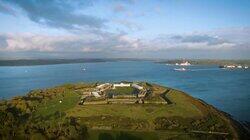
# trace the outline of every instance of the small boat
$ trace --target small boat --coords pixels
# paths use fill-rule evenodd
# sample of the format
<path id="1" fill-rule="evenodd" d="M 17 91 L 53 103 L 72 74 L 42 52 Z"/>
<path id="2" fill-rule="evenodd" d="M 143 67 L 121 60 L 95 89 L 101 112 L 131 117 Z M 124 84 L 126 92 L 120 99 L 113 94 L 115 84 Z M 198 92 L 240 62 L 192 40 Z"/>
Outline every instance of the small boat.
<path id="1" fill-rule="evenodd" d="M 181 66 L 190 66 L 191 64 L 187 61 L 182 63 L 178 64 Z"/>
<path id="2" fill-rule="evenodd" d="M 176 68 L 173 70 L 178 71 L 186 71 L 186 69 L 184 68 Z"/>
<path id="3" fill-rule="evenodd" d="M 226 68 L 232 69 L 237 67 L 234 65 L 226 65 Z"/>

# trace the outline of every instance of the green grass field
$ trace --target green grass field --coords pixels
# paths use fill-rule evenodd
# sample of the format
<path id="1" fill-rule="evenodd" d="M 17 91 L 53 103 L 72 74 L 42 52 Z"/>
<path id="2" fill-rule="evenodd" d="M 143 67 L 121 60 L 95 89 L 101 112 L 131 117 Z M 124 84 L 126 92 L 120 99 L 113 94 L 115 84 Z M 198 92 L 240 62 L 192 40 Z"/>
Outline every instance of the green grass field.
<path id="1" fill-rule="evenodd" d="M 91 105 L 75 106 L 67 111 L 67 115 L 70 116 L 87 117 L 91 116 L 106 115 L 120 116 L 134 118 L 139 119 L 152 120 L 157 117 L 162 117 L 160 116 L 168 117 L 181 116 L 185 118 L 200 117 L 202 116 L 202 112 L 193 104 L 188 100 L 186 98 L 183 94 L 177 91 L 171 91 L 175 93 L 170 94 L 169 98 L 174 101 L 174 104 L 169 105 L 145 104 L 133 104 L 129 105 L 127 104 L 123 104 Z"/>
<path id="2" fill-rule="evenodd" d="M 69 109 L 74 108 L 77 104 L 79 100 L 80 96 L 74 92 L 70 91 L 67 92 L 62 95 L 58 95 L 59 97 L 48 100 L 48 99 L 43 100 L 39 105 L 34 113 L 35 116 L 41 116 L 45 117 L 48 116 L 52 116 L 57 112 L 64 112 L 68 110 Z M 60 104 L 60 100 L 62 101 Z"/>
<path id="3" fill-rule="evenodd" d="M 107 92 L 108 94 L 121 95 L 129 95 L 134 94 L 138 92 L 135 88 L 131 87 L 117 87 L 114 89 L 108 90 Z"/>

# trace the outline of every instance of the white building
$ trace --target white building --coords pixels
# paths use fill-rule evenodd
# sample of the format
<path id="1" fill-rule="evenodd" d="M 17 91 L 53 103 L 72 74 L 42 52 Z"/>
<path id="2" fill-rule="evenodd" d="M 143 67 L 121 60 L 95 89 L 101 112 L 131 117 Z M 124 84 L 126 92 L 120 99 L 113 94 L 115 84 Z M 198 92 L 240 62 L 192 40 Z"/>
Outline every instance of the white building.
<path id="1" fill-rule="evenodd" d="M 110 83 L 103 83 L 105 84 L 98 85 L 96 88 L 100 89 L 111 85 Z"/>
<path id="2" fill-rule="evenodd" d="M 137 89 L 142 90 L 143 88 L 143 87 L 136 84 L 132 84 L 132 88 L 133 87 Z"/>
<path id="3" fill-rule="evenodd" d="M 130 87 L 132 85 L 129 83 L 121 83 L 117 84 L 113 84 L 113 88 L 115 89 L 117 87 Z"/>
<path id="4" fill-rule="evenodd" d="M 192 65 L 187 61 L 179 64 L 182 66 L 187 66 Z"/>

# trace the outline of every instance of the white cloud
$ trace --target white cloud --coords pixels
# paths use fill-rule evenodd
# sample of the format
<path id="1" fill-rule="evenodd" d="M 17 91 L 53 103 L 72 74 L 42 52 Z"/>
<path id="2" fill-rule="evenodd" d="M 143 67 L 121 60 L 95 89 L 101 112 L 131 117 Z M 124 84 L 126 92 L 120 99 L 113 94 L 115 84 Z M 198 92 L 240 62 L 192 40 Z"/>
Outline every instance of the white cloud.
<path id="1" fill-rule="evenodd" d="M 223 37 L 220 32 L 217 35 L 215 32 L 201 33 L 193 33 L 182 35 L 160 35 L 157 37 L 150 40 L 148 39 L 141 39 L 130 37 L 129 35 L 122 33 L 118 34 L 106 32 L 99 32 L 88 32 L 80 34 L 73 34 L 56 36 L 48 35 L 26 34 L 0 34 L 0 52 L 24 52 L 29 53 L 36 52 L 47 53 L 60 52 L 62 56 L 64 52 L 65 53 L 77 53 L 81 52 L 86 53 L 98 53 L 103 55 L 110 56 L 110 54 L 121 56 L 125 54 L 143 53 L 152 54 L 162 53 L 166 51 L 190 52 L 195 51 L 201 51 L 205 52 L 214 51 L 224 51 L 245 50 L 250 51 L 250 46 L 249 48 L 250 41 L 245 37 L 250 36 L 246 33 L 240 33 L 243 37 L 236 40 L 230 40 L 228 39 L 233 38 L 233 34 L 226 35 L 224 32 Z"/>
<path id="2" fill-rule="evenodd" d="M 80 30 L 83 28 L 92 28 L 96 29 L 97 28 L 99 29 L 105 26 L 105 24 L 106 20 L 93 16 L 92 16 L 85 14 L 78 14 L 76 13 L 76 9 L 86 9 L 86 7 L 88 7 L 92 6 L 92 1 L 87 0 L 81 1 L 70 1 L 64 0 L 66 1 L 50 0 L 37 1 L 25 0 L 8 0 L 0 2 L 0 12 L 15 15 L 18 13 L 12 9 L 21 9 L 27 16 L 30 20 L 36 23 L 46 25 L 50 27 L 57 28 L 59 28 L 69 30 Z"/>

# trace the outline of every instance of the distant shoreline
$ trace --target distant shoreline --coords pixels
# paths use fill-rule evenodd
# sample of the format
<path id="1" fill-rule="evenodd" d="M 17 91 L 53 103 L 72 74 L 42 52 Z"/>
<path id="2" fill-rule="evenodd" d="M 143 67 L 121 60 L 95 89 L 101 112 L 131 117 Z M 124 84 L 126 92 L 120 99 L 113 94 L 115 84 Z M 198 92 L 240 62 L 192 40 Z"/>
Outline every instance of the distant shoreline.
<path id="1" fill-rule="evenodd" d="M 80 58 L 78 59 L 26 59 L 8 60 L 0 60 L 0 66 L 28 66 L 43 65 L 47 65 L 64 64 L 82 63 L 93 63 L 106 62 L 123 61 L 147 61 L 146 59 L 142 59 L 124 58 L 119 58 L 115 59 L 111 58 Z"/>
<path id="2" fill-rule="evenodd" d="M 105 62 L 108 60 L 100 59 L 31 59 L 33 60 L 25 59 L 21 59 L 19 60 L 0 60 L 0 66 L 25 66 L 42 65 L 47 65 L 62 64 L 79 63 L 98 62 Z"/>
<path id="3" fill-rule="evenodd" d="M 240 60 L 230 60 L 214 59 L 174 59 L 172 60 L 167 60 L 157 61 L 156 63 L 172 64 L 181 63 L 184 61 L 187 61 L 193 65 L 219 65 L 217 66 L 222 65 L 243 65 L 250 66 L 250 60 L 248 59 L 249 60 L 244 59 Z"/>
<path id="4" fill-rule="evenodd" d="M 162 59 L 138 58 L 80 58 L 78 59 L 27 59 L 7 60 L 0 60 L 0 66 L 26 66 L 45 65 L 65 64 L 82 63 L 91 63 L 106 62 L 125 61 L 151 61 L 157 63 L 172 64 L 184 62 L 182 61 L 184 60 L 189 62 L 193 65 L 246 65 L 250 66 L 250 59 L 233 60 L 213 59 Z"/>

